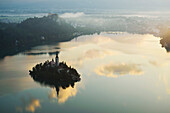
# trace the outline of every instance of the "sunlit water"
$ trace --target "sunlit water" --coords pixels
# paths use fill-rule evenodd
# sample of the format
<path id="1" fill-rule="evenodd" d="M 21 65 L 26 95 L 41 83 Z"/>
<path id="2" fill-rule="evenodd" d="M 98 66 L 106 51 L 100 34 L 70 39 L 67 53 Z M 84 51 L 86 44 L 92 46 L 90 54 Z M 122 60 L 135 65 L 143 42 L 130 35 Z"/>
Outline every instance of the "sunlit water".
<path id="1" fill-rule="evenodd" d="M 170 55 L 163 47 L 162 49 L 159 42 L 160 38 L 148 34 L 142 35 L 117 32 L 111 32 L 109 33 L 104 33 L 85 36 L 81 36 L 68 42 L 64 42 L 54 45 L 48 45 L 36 47 L 29 51 L 12 56 L 5 57 L 4 59 L 0 60 L 0 113 L 31 112 L 40 113 L 93 113 L 170 113 L 170 75 L 169 77 L 170 69 Z M 71 86 L 66 89 L 60 88 L 59 95 L 57 98 L 56 90 L 47 86 L 43 86 L 36 82 L 30 77 L 28 72 L 32 67 L 38 63 L 50 60 L 56 56 L 54 55 L 49 55 L 48 52 L 54 52 L 56 51 L 60 51 L 59 56 L 60 61 L 66 61 L 68 65 L 74 67 L 81 75 L 81 81 L 75 84 L 74 89 Z M 48 54 L 31 54 L 34 53 L 47 53 Z"/>

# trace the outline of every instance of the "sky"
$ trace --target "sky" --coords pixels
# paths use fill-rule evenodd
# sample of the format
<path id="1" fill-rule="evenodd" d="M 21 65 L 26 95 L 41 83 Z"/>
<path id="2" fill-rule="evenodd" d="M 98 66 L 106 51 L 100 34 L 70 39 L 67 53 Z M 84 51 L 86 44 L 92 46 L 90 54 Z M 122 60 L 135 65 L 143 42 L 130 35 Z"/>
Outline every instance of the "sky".
<path id="1" fill-rule="evenodd" d="M 44 8 L 42 7 L 51 8 L 81 8 L 104 9 L 141 9 L 146 10 L 144 9 L 153 10 L 170 10 L 170 0 L 0 0 L 0 8 L 2 9 L 4 8 L 19 7 L 32 8 L 30 7 L 39 8 Z"/>

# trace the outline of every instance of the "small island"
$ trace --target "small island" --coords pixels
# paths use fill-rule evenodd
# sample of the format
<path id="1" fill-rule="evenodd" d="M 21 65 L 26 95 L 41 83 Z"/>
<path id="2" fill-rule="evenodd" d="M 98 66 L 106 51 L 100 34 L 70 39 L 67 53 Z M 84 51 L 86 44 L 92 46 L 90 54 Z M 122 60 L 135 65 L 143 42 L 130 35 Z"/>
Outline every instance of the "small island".
<path id="1" fill-rule="evenodd" d="M 69 87 L 70 84 L 73 88 L 74 87 L 74 83 L 80 81 L 80 75 L 75 69 L 70 66 L 69 68 L 65 62 L 60 62 L 59 64 L 58 51 L 56 54 L 55 63 L 53 59 L 51 60 L 53 61 L 48 61 L 48 60 L 43 63 L 38 64 L 30 70 L 29 71 L 30 76 L 34 79 L 34 81 L 38 82 L 44 85 L 47 85 L 51 87 L 55 87 L 57 92 L 57 96 L 59 93 L 59 87 L 62 87 L 64 89 L 68 87 Z"/>

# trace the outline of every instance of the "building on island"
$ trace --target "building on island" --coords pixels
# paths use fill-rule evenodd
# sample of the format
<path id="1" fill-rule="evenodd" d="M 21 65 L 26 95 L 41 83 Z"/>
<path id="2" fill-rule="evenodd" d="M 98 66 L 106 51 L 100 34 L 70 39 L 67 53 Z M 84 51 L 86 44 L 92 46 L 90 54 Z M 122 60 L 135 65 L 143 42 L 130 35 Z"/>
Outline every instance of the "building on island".
<path id="1" fill-rule="evenodd" d="M 49 65 L 52 67 L 58 66 L 59 64 L 59 57 L 58 56 L 59 52 L 56 52 L 55 62 L 53 58 L 52 61 L 49 62 Z"/>
<path id="2" fill-rule="evenodd" d="M 59 57 L 58 56 L 59 52 L 56 52 L 56 54 L 55 61 L 57 67 L 59 64 Z"/>
<path id="3" fill-rule="evenodd" d="M 55 67 L 56 65 L 56 64 L 53 59 L 52 59 L 51 63 L 50 61 L 51 67 Z"/>

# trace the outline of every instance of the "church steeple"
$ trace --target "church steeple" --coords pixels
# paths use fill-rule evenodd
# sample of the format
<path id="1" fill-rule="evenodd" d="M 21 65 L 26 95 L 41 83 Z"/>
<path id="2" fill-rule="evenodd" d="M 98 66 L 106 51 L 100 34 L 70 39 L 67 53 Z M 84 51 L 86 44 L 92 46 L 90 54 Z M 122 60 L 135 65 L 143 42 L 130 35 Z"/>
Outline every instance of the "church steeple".
<path id="1" fill-rule="evenodd" d="M 59 63 L 59 57 L 58 56 L 59 52 L 56 52 L 56 54 L 55 61 L 57 67 Z"/>

